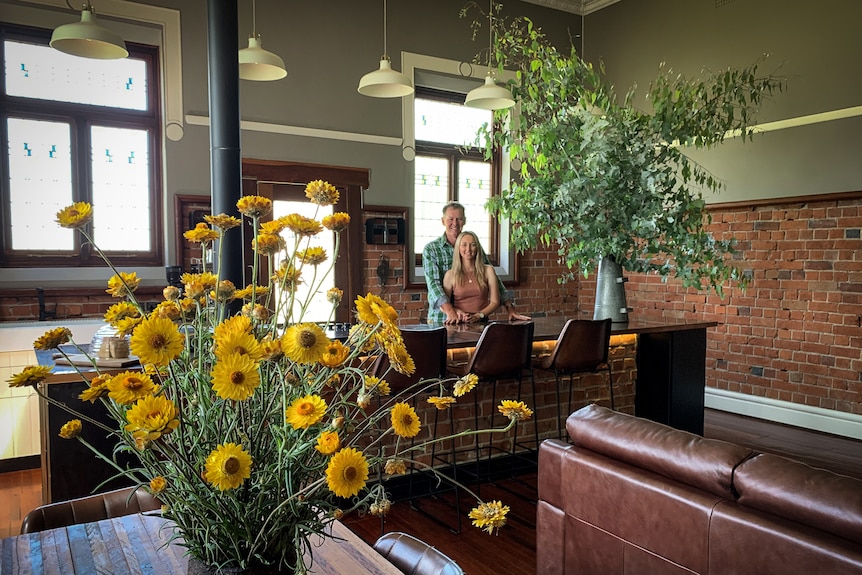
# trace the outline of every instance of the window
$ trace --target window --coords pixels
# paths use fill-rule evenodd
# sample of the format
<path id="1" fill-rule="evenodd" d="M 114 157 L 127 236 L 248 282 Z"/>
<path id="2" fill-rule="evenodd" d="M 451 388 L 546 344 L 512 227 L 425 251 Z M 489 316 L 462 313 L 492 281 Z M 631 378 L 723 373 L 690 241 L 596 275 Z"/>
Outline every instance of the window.
<path id="1" fill-rule="evenodd" d="M 86 201 L 94 205 L 94 219 L 90 230 L 96 243 L 118 265 L 159 265 L 163 264 L 161 234 L 161 122 L 157 94 L 157 48 L 129 45 L 130 57 L 120 60 L 93 60 L 66 55 L 47 46 L 50 33 L 4 27 L 0 33 L 5 82 L 1 96 L 0 141 L 3 150 L 2 211 L 2 263 L 3 267 L 104 266 L 98 254 L 75 232 L 57 227 L 53 214 L 73 202 Z"/>
<path id="2" fill-rule="evenodd" d="M 493 122 L 493 112 L 462 106 L 464 94 L 417 88 L 414 104 L 414 120 L 416 149 L 415 166 L 413 242 L 417 267 L 421 265 L 421 253 L 424 246 L 444 232 L 441 222 L 442 208 L 448 201 L 457 201 L 464 205 L 467 221 L 464 229 L 476 233 L 491 261 L 496 265 L 499 261 L 499 226 L 496 219 L 491 217 L 485 209 L 485 203 L 492 194 L 499 193 L 499 169 L 497 156 L 493 162 L 484 160 L 483 150 L 473 147 L 478 129 L 484 124 Z"/>

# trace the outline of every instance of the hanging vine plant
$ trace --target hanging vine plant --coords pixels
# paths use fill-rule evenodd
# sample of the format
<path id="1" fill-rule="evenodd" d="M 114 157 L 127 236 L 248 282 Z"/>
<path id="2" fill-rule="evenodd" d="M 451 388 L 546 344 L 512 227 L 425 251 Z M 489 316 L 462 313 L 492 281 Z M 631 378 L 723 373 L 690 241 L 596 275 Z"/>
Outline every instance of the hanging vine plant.
<path id="1" fill-rule="evenodd" d="M 521 168 L 507 190 L 489 201 L 489 211 L 512 221 L 513 246 L 521 252 L 539 246 L 557 247 L 560 260 L 567 266 L 560 282 L 574 279 L 576 271 L 588 276 L 602 257 L 611 256 L 626 270 L 680 278 L 684 286 L 719 292 L 730 279 L 745 285 L 741 270 L 731 263 L 735 240 L 717 239 L 705 229 L 711 221 L 703 193 L 720 191 L 724 184 L 685 154 L 687 150 L 715 147 L 733 134 L 750 140 L 757 110 L 770 96 L 783 90 L 783 79 L 774 75 L 758 76 L 758 64 L 687 79 L 662 65 L 645 98 L 650 110 L 636 108 L 634 88 L 620 101 L 605 78 L 604 69 L 581 60 L 573 46 L 568 54 L 558 51 L 529 18 L 521 17 L 507 23 L 496 6 L 493 50 L 499 71 L 514 70 L 517 76 L 507 84 L 520 106 L 508 130 L 483 129 L 477 139 L 489 155 L 496 149 L 505 149 Z M 479 6 L 471 2 L 461 11 L 464 17 Z M 495 121 L 506 122 L 507 112 L 497 111 Z M 474 35 L 484 19 L 477 17 L 473 24 Z"/>

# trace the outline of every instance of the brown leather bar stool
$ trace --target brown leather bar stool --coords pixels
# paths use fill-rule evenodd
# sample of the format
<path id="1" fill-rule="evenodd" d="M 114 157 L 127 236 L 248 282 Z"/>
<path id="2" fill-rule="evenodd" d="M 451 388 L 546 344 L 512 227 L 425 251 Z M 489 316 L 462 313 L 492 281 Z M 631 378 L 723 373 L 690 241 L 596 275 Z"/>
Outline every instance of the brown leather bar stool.
<path id="1" fill-rule="evenodd" d="M 161 503 L 144 488 L 129 487 L 91 496 L 39 506 L 31 511 L 24 517 L 21 528 L 21 534 L 32 533 L 50 529 L 98 521 L 105 519 L 161 509 Z"/>
<path id="2" fill-rule="evenodd" d="M 608 358 L 612 323 L 612 319 L 598 320 L 582 320 L 570 319 L 565 324 L 550 355 L 533 361 L 534 368 L 555 372 L 556 386 L 558 435 L 561 439 L 565 437 L 565 420 L 572 410 L 573 375 L 583 373 L 596 373 L 603 369 L 607 369 L 609 393 L 611 408 L 614 409 L 613 383 L 611 370 Z M 566 413 L 562 413 L 561 400 L 561 378 L 564 374 L 569 376 L 569 383 L 567 407 Z"/>
<path id="3" fill-rule="evenodd" d="M 413 374 L 408 376 L 391 369 L 388 356 L 384 354 L 379 356 L 372 369 L 373 376 L 386 380 L 394 396 L 423 380 L 438 379 L 446 377 L 447 331 L 445 327 L 428 328 L 423 325 L 401 327 L 401 334 L 405 347 L 413 359 L 416 368 Z M 411 465 L 408 483 L 408 498 L 412 508 L 420 512 L 456 533 L 461 531 L 461 512 L 457 486 L 440 482 L 437 476 L 423 468 Z M 420 507 L 416 499 L 425 496 L 437 496 L 446 491 L 454 491 L 455 525 L 450 525 Z M 427 477 L 428 489 L 418 490 L 415 479 L 420 473 Z M 434 424 L 435 430 L 440 420 L 440 411 L 434 410 Z M 453 460 L 449 466 L 449 474 L 455 478 L 455 464 Z M 432 465 L 435 458 L 436 443 L 432 447 L 431 459 Z M 451 410 L 447 410 L 446 416 L 451 419 Z M 385 525 L 382 517 L 381 528 Z M 377 398 L 382 401 L 386 398 Z M 454 438 L 452 444 L 454 450 Z"/>
<path id="4" fill-rule="evenodd" d="M 374 543 L 374 549 L 388 560 L 399 570 L 406 575 L 464 575 L 463 571 L 457 563 L 439 550 L 412 536 L 402 532 L 391 532 L 383 535 Z"/>
<path id="5" fill-rule="evenodd" d="M 517 322 L 515 323 L 490 323 L 484 329 L 469 360 L 461 364 L 450 364 L 446 367 L 451 375 L 462 376 L 471 373 L 477 376 L 481 382 L 491 383 L 493 387 L 489 427 L 493 427 L 497 407 L 496 403 L 497 381 L 518 378 L 518 394 L 520 399 L 524 368 L 530 371 L 530 355 L 534 324 L 530 322 Z M 490 478 L 489 469 L 483 474 L 480 467 L 481 455 L 480 436 L 476 437 L 475 448 L 476 469 L 474 474 L 464 471 L 469 475 L 474 475 L 478 483 L 485 477 Z M 474 390 L 474 429 L 479 430 L 479 417 L 478 390 Z M 485 461 L 489 468 L 493 452 L 497 450 L 489 438 L 488 455 Z M 514 454 L 517 440 L 517 426 L 510 451 L 503 451 L 510 455 Z M 538 424 L 533 417 L 536 441 L 538 444 Z M 533 407 L 535 407 L 535 389 L 533 385 Z M 455 461 L 456 455 L 454 450 L 449 456 Z"/>

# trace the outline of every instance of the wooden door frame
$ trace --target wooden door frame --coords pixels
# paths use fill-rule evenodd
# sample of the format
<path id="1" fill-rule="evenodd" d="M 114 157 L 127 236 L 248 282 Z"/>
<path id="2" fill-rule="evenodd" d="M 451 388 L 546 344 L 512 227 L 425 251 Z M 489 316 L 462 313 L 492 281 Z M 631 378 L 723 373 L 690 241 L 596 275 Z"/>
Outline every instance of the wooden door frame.
<path id="1" fill-rule="evenodd" d="M 257 182 L 282 182 L 306 184 L 314 180 L 325 180 L 340 190 L 341 194 L 340 204 L 335 209 L 349 213 L 352 222 L 341 236 L 341 256 L 337 265 L 344 265 L 343 274 L 346 279 L 346 284 L 337 286 L 346 292 L 336 312 L 336 322 L 351 322 L 351 308 L 357 295 L 363 295 L 364 285 L 362 275 L 363 244 L 361 208 L 363 190 L 369 187 L 369 169 L 356 168 L 259 159 L 242 159 L 243 194 L 248 194 L 250 189 L 257 189 Z M 250 241 L 244 241 L 244 245 L 250 245 Z"/>

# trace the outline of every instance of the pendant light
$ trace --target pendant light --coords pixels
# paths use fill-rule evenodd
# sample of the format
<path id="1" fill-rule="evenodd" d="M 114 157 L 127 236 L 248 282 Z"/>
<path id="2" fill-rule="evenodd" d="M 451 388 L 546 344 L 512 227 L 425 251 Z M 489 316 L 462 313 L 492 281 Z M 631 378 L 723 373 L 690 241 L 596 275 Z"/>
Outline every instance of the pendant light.
<path id="1" fill-rule="evenodd" d="M 483 85 L 472 90 L 467 95 L 464 104 L 469 107 L 490 110 L 497 110 L 510 108 L 515 105 L 515 100 L 511 93 L 507 88 L 497 85 L 494 78 L 493 71 L 493 19 L 494 1 L 490 0 L 489 19 L 489 39 L 488 72 Z"/>
<path id="2" fill-rule="evenodd" d="M 263 49 L 261 37 L 256 31 L 256 2 L 252 0 L 253 12 L 253 19 L 252 34 L 249 38 L 247 48 L 239 50 L 239 75 L 241 79 L 259 81 L 270 81 L 285 78 L 287 73 L 283 59 L 274 53 Z"/>
<path id="3" fill-rule="evenodd" d="M 118 59 L 127 57 L 128 53 L 124 41 L 120 35 L 98 24 L 95 11 L 90 2 L 85 2 L 82 9 L 80 21 L 59 26 L 53 32 L 50 42 L 51 47 L 65 53 L 81 57 L 96 59 Z"/>
<path id="4" fill-rule="evenodd" d="M 379 65 L 379 69 L 364 75 L 360 80 L 358 90 L 360 94 L 372 97 L 385 98 L 403 97 L 413 93 L 413 87 L 410 81 L 406 76 L 391 68 L 391 62 L 387 50 L 387 23 L 386 19 L 387 13 L 386 0 L 384 0 L 384 50 Z"/>

